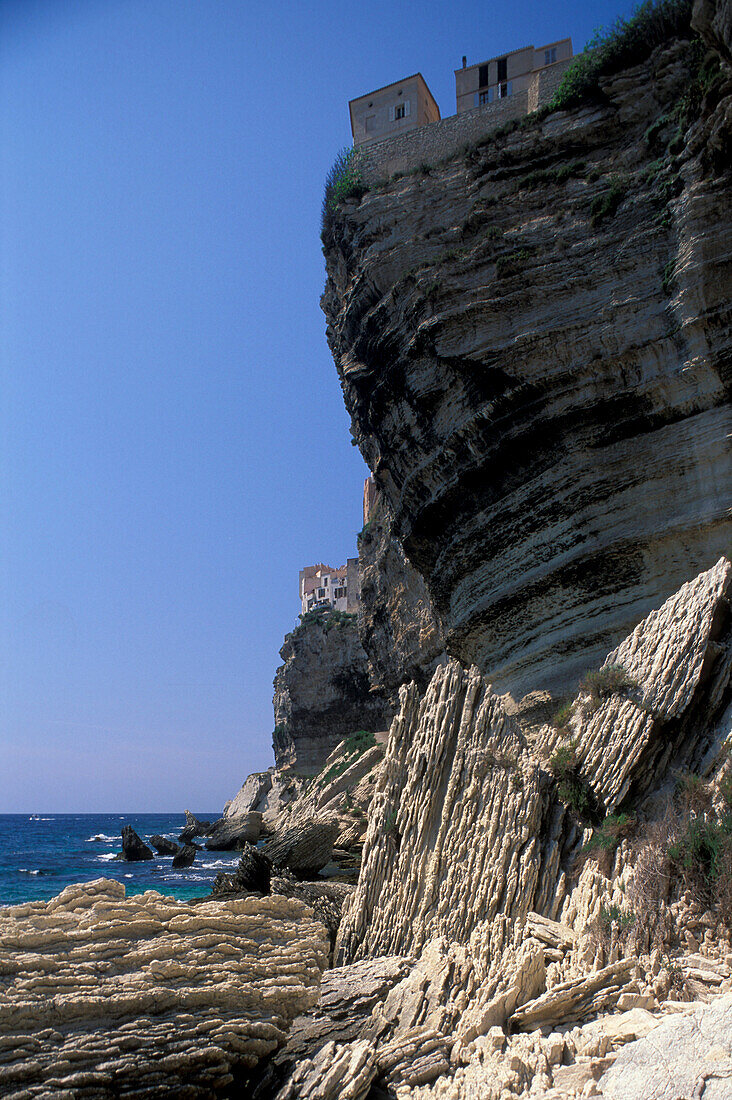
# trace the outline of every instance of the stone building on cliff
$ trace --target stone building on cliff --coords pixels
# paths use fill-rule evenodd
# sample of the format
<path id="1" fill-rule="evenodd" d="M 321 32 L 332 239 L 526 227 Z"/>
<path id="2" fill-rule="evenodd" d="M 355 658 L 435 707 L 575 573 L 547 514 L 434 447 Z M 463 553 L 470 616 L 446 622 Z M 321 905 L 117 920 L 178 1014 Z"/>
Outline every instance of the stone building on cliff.
<path id="1" fill-rule="evenodd" d="M 538 48 L 527 46 L 470 66 L 464 56 L 462 68 L 455 70 L 456 94 L 456 114 L 460 116 L 473 111 L 494 113 L 500 106 L 501 121 L 521 117 L 534 110 L 553 94 L 557 78 L 563 73 L 573 56 L 571 38 L 564 38 Z M 417 73 L 350 101 L 349 108 L 354 147 L 361 147 L 388 139 L 398 139 L 406 133 L 441 121 L 440 109 L 421 73 Z"/>
<path id="2" fill-rule="evenodd" d="M 560 65 L 564 71 L 564 63 L 572 58 L 572 44 L 570 37 L 536 48 L 531 45 L 468 67 L 464 57 L 462 68 L 455 70 L 456 96 L 456 110 L 458 115 L 474 108 L 488 105 L 529 89 L 536 74 L 555 65 Z"/>
<path id="3" fill-rule="evenodd" d="M 331 608 L 342 611 L 356 613 L 359 605 L 359 575 L 358 558 L 349 558 L 344 566 L 333 568 L 322 563 L 306 567 L 299 572 L 299 591 L 303 614 L 318 608 Z"/>

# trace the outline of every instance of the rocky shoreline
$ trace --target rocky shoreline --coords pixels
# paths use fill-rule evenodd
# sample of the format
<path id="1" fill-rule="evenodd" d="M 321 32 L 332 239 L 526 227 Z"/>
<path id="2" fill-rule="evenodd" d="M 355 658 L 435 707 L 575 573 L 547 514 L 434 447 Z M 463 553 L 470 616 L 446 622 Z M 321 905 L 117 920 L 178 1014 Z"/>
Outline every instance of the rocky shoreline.
<path id="1" fill-rule="evenodd" d="M 728 1097 L 732 1074 L 732 944 L 727 898 L 708 891 L 670 850 L 701 825 L 732 833 L 732 620 L 729 607 L 732 563 L 723 558 L 646 618 L 604 664 L 628 673 L 599 696 L 580 690 L 563 731 L 548 723 L 522 724 L 476 669 L 466 671 L 454 660 L 438 666 L 425 692 L 405 686 L 386 745 L 342 746 L 328 760 L 327 783 L 312 782 L 263 847 L 246 844 L 237 873 L 218 877 L 215 899 L 179 903 L 152 892 L 126 899 L 122 885 L 105 880 L 68 889 L 55 900 L 13 907 L 0 913 L 3 994 L 0 1087 L 9 1098 L 156 1095 L 396 1100 L 610 1096 L 616 1100 L 695 1096 Z M 352 809 L 346 796 L 360 785 L 368 813 L 358 884 L 306 882 L 330 856 Z M 611 833 L 608 822 L 624 788 L 635 791 L 635 821 Z M 556 764 L 562 740 L 587 747 L 573 762 L 572 783 Z M 597 802 L 579 799 L 584 783 Z"/>
<path id="2" fill-rule="evenodd" d="M 728 1100 L 732 1095 L 732 562 L 729 555 L 729 452 L 723 457 L 721 425 L 729 416 L 732 112 L 732 9 L 728 0 L 696 0 L 689 26 L 599 77 L 590 97 L 502 131 L 408 179 L 393 177 L 327 208 L 324 235 L 328 280 L 323 305 L 355 437 L 375 474 L 379 505 L 359 537 L 362 596 L 358 617 L 318 611 L 287 636 L 275 682 L 274 768 L 248 777 L 215 823 L 187 817 L 179 844 L 122 830 L 126 860 L 149 859 L 153 849 L 194 867 L 198 848 L 241 853 L 236 871 L 218 874 L 211 896 L 183 903 L 150 891 L 132 898 L 110 879 L 67 888 L 57 898 L 0 909 L 0 1095 L 12 1100 L 169 1096 L 231 1100 Z"/>

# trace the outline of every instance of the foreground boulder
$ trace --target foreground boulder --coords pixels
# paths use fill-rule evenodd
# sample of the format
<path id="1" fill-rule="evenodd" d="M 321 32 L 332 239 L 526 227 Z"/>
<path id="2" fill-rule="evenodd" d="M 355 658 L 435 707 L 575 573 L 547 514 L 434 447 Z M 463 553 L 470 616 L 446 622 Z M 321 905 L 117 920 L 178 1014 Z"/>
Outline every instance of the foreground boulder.
<path id="1" fill-rule="evenodd" d="M 139 861 L 150 860 L 154 858 L 153 852 L 149 846 L 145 844 L 133 828 L 129 825 L 125 825 L 121 830 L 122 842 L 122 859 L 129 861 Z"/>
<path id="2" fill-rule="evenodd" d="M 180 846 L 167 838 L 156 834 L 149 839 L 151 845 L 159 855 L 171 855 L 175 856 L 180 850 Z"/>
<path id="3" fill-rule="evenodd" d="M 211 826 L 205 842 L 206 848 L 210 850 L 232 850 L 242 846 L 246 843 L 254 843 L 259 839 L 262 821 L 262 813 L 253 811 L 240 816 L 221 818 Z"/>
<path id="4" fill-rule="evenodd" d="M 69 887 L 49 902 L 36 902 L 0 910 L 3 959 L 0 981 L 0 1095 L 9 1100 L 52 1094 L 70 1100 L 97 1100 L 106 1095 L 207 1098 L 223 1095 L 236 1079 L 282 1043 L 291 1020 L 315 1003 L 327 950 L 322 926 L 299 901 L 282 897 L 188 904 L 152 892 L 126 899 L 123 885 L 105 879 Z"/>
<path id="5" fill-rule="evenodd" d="M 717 999 L 710 1005 L 699 1005 L 690 1015 L 672 1016 L 654 1029 L 651 1035 L 627 1046 L 623 1049 L 612 1067 L 598 1083 L 606 1100 L 692 1100 L 702 1096 L 707 1100 L 727 1100 L 732 1094 L 732 993 Z"/>

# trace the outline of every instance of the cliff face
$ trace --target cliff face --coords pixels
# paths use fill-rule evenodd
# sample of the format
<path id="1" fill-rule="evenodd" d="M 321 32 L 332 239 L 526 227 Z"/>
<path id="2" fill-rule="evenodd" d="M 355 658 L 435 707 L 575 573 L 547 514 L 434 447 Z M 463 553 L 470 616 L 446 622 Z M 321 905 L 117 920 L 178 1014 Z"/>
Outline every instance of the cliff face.
<path id="1" fill-rule="evenodd" d="M 289 767 L 300 774 L 313 774 L 318 771 L 337 744 L 350 734 L 362 729 L 372 732 L 385 729 L 390 722 L 391 710 L 381 693 L 370 690 L 368 660 L 359 639 L 356 617 L 338 612 L 312 614 L 286 638 L 280 651 L 284 664 L 277 669 L 274 682 L 274 704 L 275 726 L 273 744 L 276 768 Z"/>
<path id="2" fill-rule="evenodd" d="M 391 179 L 340 206 L 329 227 L 326 250 L 328 277 L 323 303 L 332 347 L 356 439 L 394 516 L 394 531 L 428 587 L 449 652 L 486 673 L 500 692 L 566 688 L 687 578 L 712 565 L 729 546 L 729 400 L 732 354 L 732 189 L 730 185 L 730 84 L 721 78 L 705 100 L 700 89 L 698 44 L 677 40 L 655 51 L 647 62 L 605 80 L 595 101 L 493 137 L 416 174 Z M 692 89 L 698 104 L 683 116 Z"/>
<path id="3" fill-rule="evenodd" d="M 359 536 L 359 566 L 361 601 L 358 620 L 359 636 L 368 658 L 372 683 L 387 696 L 395 709 L 398 704 L 398 689 L 403 684 L 414 680 L 423 691 L 437 663 L 444 654 L 444 641 L 423 578 L 408 562 L 399 543 L 392 534 L 392 518 L 388 503 L 382 499 L 377 505 L 372 518 Z"/>

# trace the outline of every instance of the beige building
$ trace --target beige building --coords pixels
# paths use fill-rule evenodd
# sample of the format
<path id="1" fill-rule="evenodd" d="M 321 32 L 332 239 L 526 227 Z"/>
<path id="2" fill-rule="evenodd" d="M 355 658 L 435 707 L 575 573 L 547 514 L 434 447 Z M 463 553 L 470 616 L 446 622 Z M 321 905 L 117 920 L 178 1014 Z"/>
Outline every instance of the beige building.
<path id="1" fill-rule="evenodd" d="M 529 46 L 468 67 L 463 57 L 463 67 L 455 71 L 457 114 L 504 99 L 519 92 L 528 91 L 534 74 L 555 64 L 566 61 L 572 57 L 572 38 L 566 38 L 538 48 Z"/>
<path id="2" fill-rule="evenodd" d="M 373 475 L 369 475 L 364 481 L 363 504 L 363 521 L 364 527 L 369 523 L 374 513 L 377 504 L 378 490 Z"/>
<path id="3" fill-rule="evenodd" d="M 354 147 L 409 131 L 440 119 L 440 111 L 422 75 L 419 73 L 350 101 L 349 106 Z"/>
<path id="4" fill-rule="evenodd" d="M 299 591 L 303 614 L 316 609 L 329 607 L 341 611 L 354 612 L 358 610 L 360 591 L 358 565 L 358 558 L 348 558 L 345 566 L 334 569 L 322 563 L 304 568 L 299 574 Z"/>

